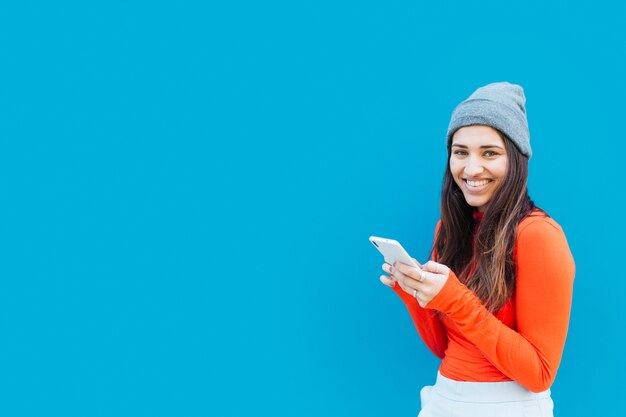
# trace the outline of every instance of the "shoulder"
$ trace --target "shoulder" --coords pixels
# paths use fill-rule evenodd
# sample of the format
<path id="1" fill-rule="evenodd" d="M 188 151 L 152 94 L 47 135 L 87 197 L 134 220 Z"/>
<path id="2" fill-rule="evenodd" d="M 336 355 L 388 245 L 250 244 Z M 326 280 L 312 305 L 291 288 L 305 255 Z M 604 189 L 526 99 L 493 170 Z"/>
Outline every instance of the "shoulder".
<path id="1" fill-rule="evenodd" d="M 517 237 L 514 251 L 516 262 L 518 266 L 518 278 L 520 282 L 528 282 L 528 278 L 553 277 L 543 281 L 555 281 L 552 278 L 563 277 L 562 282 L 571 282 L 575 274 L 575 263 L 564 232 L 560 225 L 553 219 L 544 213 L 537 210 L 520 222 L 518 226 Z M 534 271 L 530 276 L 528 271 Z"/>
<path id="2" fill-rule="evenodd" d="M 516 249 L 517 255 L 529 254 L 535 257 L 546 258 L 544 257 L 555 255 L 571 257 L 571 252 L 564 232 L 562 228 L 556 221 L 540 210 L 536 210 L 519 223 L 517 232 Z"/>
<path id="3" fill-rule="evenodd" d="M 441 229 L 442 224 L 442 220 L 440 218 L 435 225 L 434 236 L 434 240 L 437 240 L 439 233 Z"/>
<path id="4" fill-rule="evenodd" d="M 521 221 L 518 226 L 517 233 L 518 239 L 535 237 L 536 238 L 547 237 L 551 235 L 564 235 L 563 229 L 561 227 L 553 218 L 549 217 L 546 213 L 539 210 L 535 210 L 528 216 Z"/>

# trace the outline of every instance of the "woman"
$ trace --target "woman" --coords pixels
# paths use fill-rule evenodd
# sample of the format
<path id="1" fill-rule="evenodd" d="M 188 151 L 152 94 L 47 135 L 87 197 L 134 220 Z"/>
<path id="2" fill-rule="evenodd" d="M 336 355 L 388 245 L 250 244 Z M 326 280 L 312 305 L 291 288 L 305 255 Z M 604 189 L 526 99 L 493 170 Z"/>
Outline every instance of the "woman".
<path id="1" fill-rule="evenodd" d="M 553 382 L 561 359 L 569 321 L 575 266 L 565 236 L 560 226 L 530 200 L 527 189 L 528 161 L 531 155 L 523 89 L 511 83 L 494 83 L 478 89 L 454 110 L 448 130 L 447 141 L 449 161 L 445 174 L 441 199 L 441 219 L 437 225 L 431 260 L 419 268 L 399 263 L 382 267 L 391 276 L 381 275 L 381 282 L 393 288 L 405 303 L 421 337 L 432 352 L 442 359 L 435 385 L 421 390 L 422 409 L 418 417 L 459 416 L 553 416 L 553 406 L 549 388 Z"/>

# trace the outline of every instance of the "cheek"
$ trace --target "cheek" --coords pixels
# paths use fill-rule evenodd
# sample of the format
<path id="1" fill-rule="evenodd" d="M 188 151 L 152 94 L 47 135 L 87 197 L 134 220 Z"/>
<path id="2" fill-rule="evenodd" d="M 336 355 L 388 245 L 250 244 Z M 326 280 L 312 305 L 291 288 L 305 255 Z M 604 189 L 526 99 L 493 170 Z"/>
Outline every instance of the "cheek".
<path id="1" fill-rule="evenodd" d="M 495 167 L 493 172 L 498 176 L 500 180 L 504 180 L 506 176 L 507 172 L 507 163 L 505 162 L 500 164 L 499 164 Z"/>
<path id="2" fill-rule="evenodd" d="M 457 174 L 457 172 L 459 169 L 459 164 L 452 159 L 450 159 L 449 162 L 449 167 L 450 171 L 455 178 Z"/>
<path id="3" fill-rule="evenodd" d="M 459 177 L 462 173 L 464 168 L 463 165 L 458 163 L 451 160 L 449 164 L 449 169 L 454 180 L 458 185 L 459 183 Z"/>

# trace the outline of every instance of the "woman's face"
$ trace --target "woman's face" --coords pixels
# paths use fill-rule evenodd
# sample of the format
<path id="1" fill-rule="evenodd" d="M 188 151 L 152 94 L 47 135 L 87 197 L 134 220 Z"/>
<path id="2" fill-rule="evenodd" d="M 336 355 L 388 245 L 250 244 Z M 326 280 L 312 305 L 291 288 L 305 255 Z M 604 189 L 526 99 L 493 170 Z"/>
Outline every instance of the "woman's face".
<path id="1" fill-rule="evenodd" d="M 477 208 L 479 212 L 484 212 L 495 192 L 505 179 L 507 168 L 508 159 L 503 138 L 496 130 L 488 126 L 477 125 L 464 127 L 456 131 L 452 137 L 451 154 L 449 163 L 451 173 L 456 183 L 462 191 L 467 203 L 471 206 Z"/>

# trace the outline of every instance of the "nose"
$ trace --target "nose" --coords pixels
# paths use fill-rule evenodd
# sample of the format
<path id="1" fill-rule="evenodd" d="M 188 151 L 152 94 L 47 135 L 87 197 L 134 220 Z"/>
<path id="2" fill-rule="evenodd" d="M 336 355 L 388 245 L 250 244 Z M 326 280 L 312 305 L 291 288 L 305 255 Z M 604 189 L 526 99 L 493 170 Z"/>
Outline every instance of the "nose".
<path id="1" fill-rule="evenodd" d="M 471 157 L 467 159 L 467 163 L 464 170 L 466 175 L 470 177 L 477 176 L 483 172 L 484 168 L 480 160 L 476 158 Z"/>

